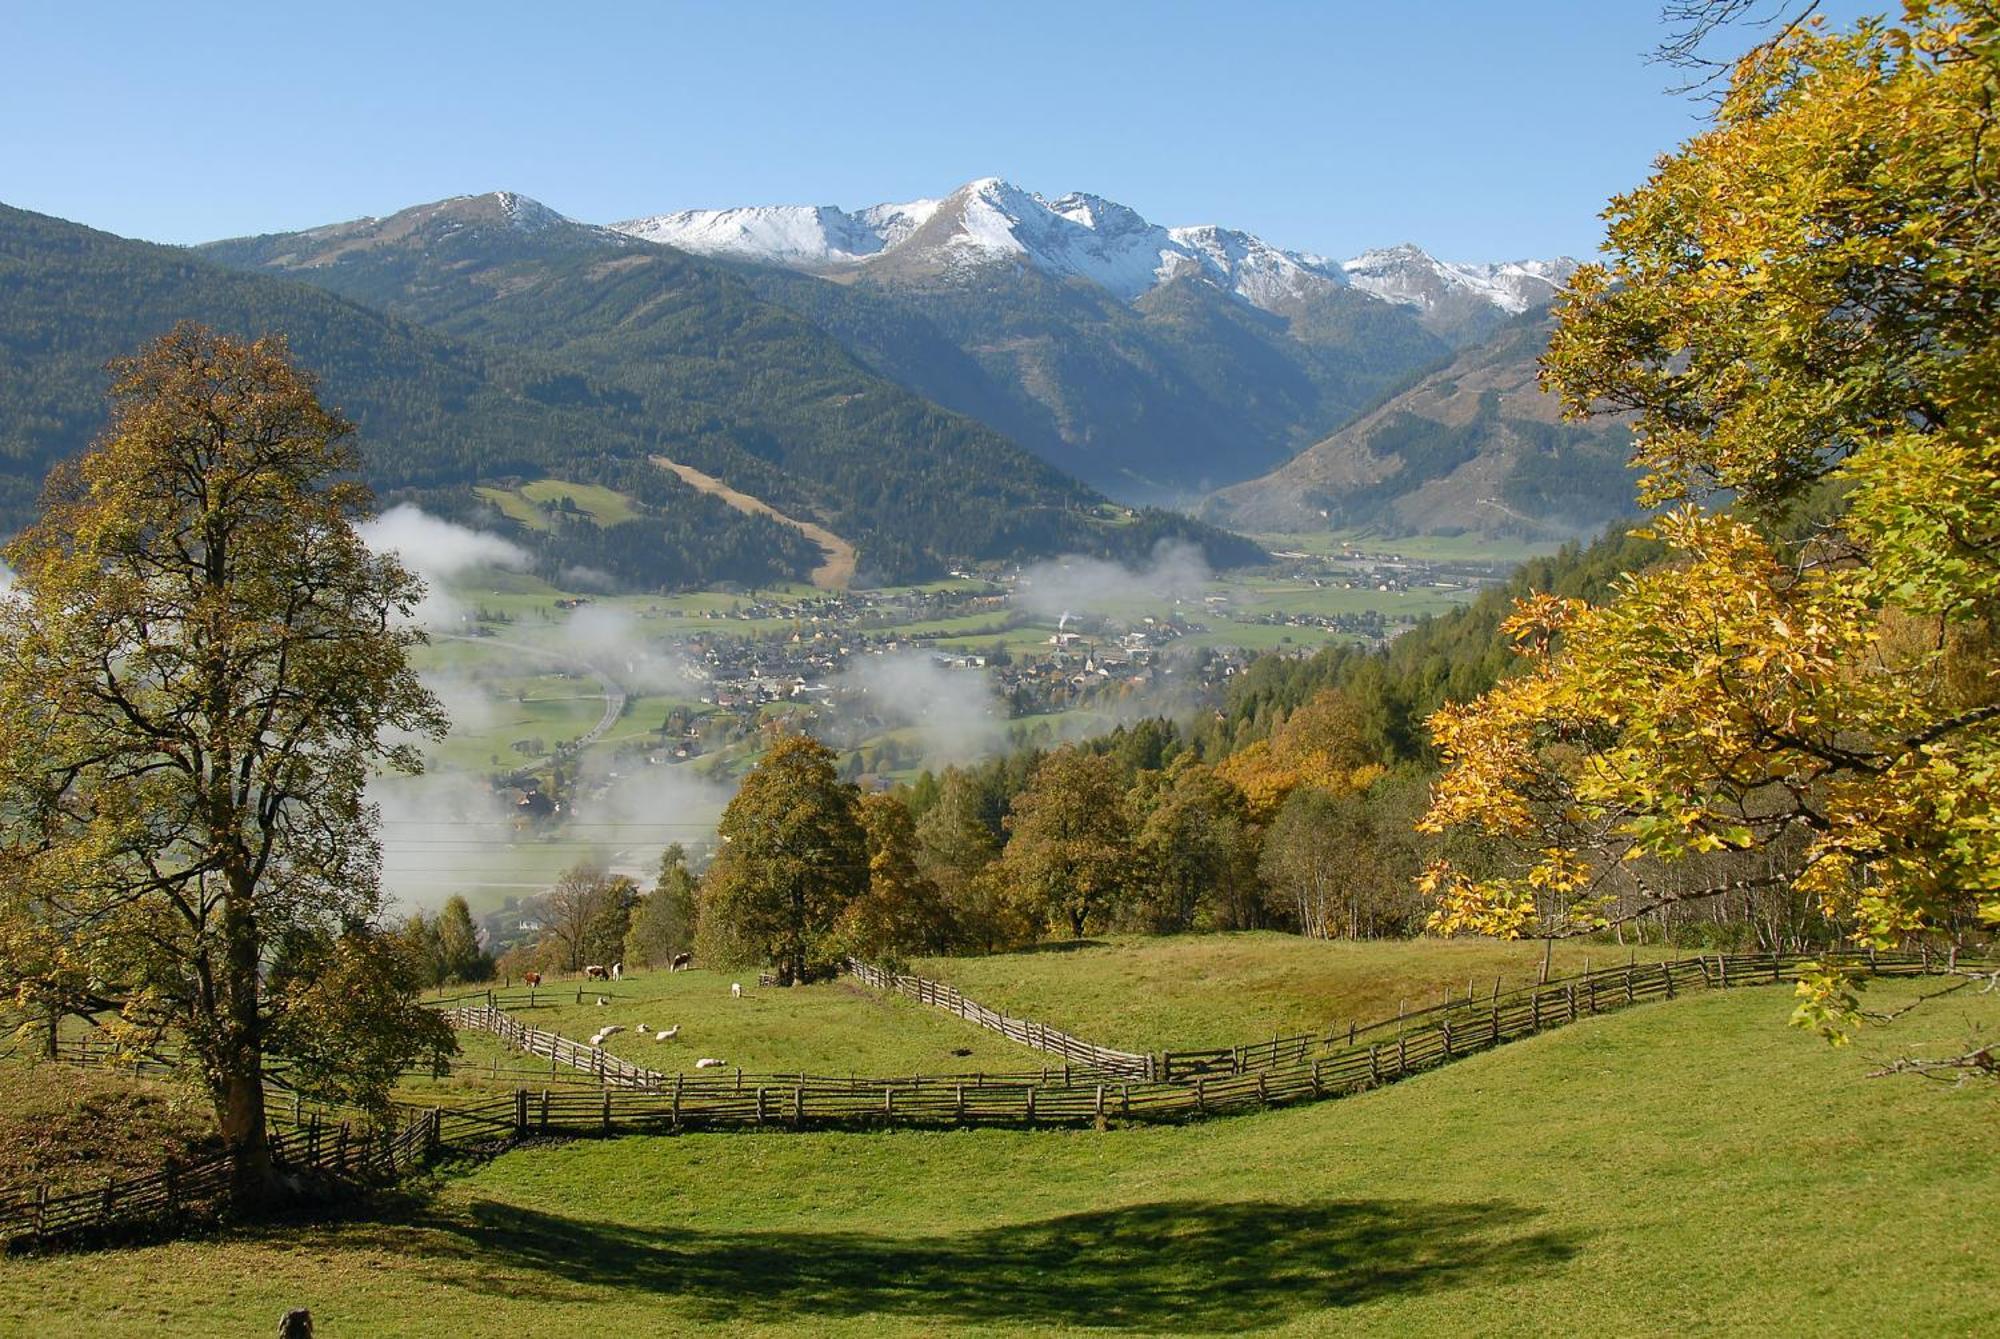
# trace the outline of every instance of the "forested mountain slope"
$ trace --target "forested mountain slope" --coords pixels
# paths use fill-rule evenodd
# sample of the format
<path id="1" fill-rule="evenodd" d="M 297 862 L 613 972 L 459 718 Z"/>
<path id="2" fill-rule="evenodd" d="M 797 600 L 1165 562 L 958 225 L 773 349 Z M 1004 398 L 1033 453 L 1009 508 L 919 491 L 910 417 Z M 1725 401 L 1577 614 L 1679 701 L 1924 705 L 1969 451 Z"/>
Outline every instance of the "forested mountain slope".
<path id="1" fill-rule="evenodd" d="M 540 476 L 582 461 L 600 475 L 608 462 L 642 459 L 661 442 L 638 397 L 527 357 L 492 352 L 356 305 L 308 286 L 224 269 L 176 248 L 132 241 L 45 216 L 0 205 L 0 533 L 29 520 L 42 477 L 53 463 L 84 448 L 105 422 L 106 364 L 187 319 L 243 336 L 285 333 L 300 364 L 321 378 L 326 398 L 355 422 L 368 478 L 389 500 L 409 494 L 442 512 L 470 512 L 472 483 L 509 476 Z M 790 529 L 741 514 L 673 479 L 662 479 L 642 500 L 648 511 L 612 544 L 577 517 L 542 534 L 517 532 L 552 568 L 584 562 L 641 586 L 698 585 L 720 579 L 768 582 L 808 571 L 818 554 Z"/>
<path id="2" fill-rule="evenodd" d="M 534 353 L 632 393 L 663 453 L 795 515 L 813 515 L 860 547 L 864 576 L 913 577 L 955 560 L 1020 557 L 1070 550 L 1137 556 L 1162 537 L 1190 538 L 1221 564 L 1253 559 L 1255 547 L 1177 516 L 1113 514 L 1099 496 L 980 422 L 941 408 L 872 371 L 811 322 L 761 297 L 726 266 L 567 219 L 519 196 L 502 193 L 417 206 L 386 219 L 367 219 L 304 232 L 215 243 L 204 254 L 231 266 L 281 273 L 460 337 Z"/>

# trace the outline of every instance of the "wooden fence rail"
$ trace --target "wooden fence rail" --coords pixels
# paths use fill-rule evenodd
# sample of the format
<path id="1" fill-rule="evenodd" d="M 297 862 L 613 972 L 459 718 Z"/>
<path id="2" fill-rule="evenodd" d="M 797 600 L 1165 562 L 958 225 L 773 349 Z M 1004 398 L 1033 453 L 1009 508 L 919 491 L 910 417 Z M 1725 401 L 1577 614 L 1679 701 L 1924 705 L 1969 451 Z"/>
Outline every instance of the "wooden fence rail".
<path id="1" fill-rule="evenodd" d="M 850 957 L 843 965 L 845 971 L 873 987 L 904 996 L 945 1011 L 1029 1047 L 1063 1057 L 1073 1067 L 1082 1067 L 1093 1075 L 1150 1081 L 1160 1076 L 1158 1057 L 1094 1045 L 1061 1031 L 1030 1020 L 1014 1018 L 974 1002 L 949 985 L 913 975 L 893 973 Z"/>
<path id="2" fill-rule="evenodd" d="M 372 1131 L 313 1120 L 272 1132 L 278 1165 L 356 1183 L 394 1177 L 452 1147 L 489 1146 L 528 1134 L 607 1135 L 621 1132 L 991 1125 L 1052 1126 L 1177 1121 L 1355 1093 L 1584 1018 L 1694 991 L 1781 983 L 1818 958 L 1810 955 L 1715 955 L 1671 961 L 1628 964 L 1443 1007 L 1318 1039 L 1288 1038 L 1214 1051 L 1169 1053 L 1166 1077 L 1115 1075 L 1098 1066 L 1024 1073 L 845 1078 L 804 1075 L 666 1074 L 641 1068 L 481 1006 L 446 1011 L 457 1025 L 493 1031 L 538 1054 L 599 1076 L 596 1089 L 522 1089 L 478 1103 L 447 1108 L 398 1107 L 395 1122 Z M 136 1224 L 218 1213 L 229 1183 L 226 1160 L 216 1160 L 67 1194 L 0 1192 L 0 1243 L 52 1241 Z M 1935 970 L 1929 956 L 1856 958 L 1855 966 L 1883 977 L 1916 975 Z"/>
<path id="3" fill-rule="evenodd" d="M 121 1232 L 218 1220 L 227 1210 L 233 1174 L 229 1157 L 221 1155 L 181 1166 L 170 1163 L 159 1171 L 134 1178 L 107 1180 L 102 1186 L 53 1194 L 46 1184 L 29 1191 L 0 1192 L 0 1249 L 30 1248 Z M 322 1122 L 316 1114 L 304 1124 L 273 1123 L 268 1135 L 274 1164 L 282 1174 L 346 1186 L 386 1182 L 428 1163 L 446 1146 L 448 1133 L 455 1127 L 464 1138 L 465 1114 L 432 1109 L 404 1112 L 398 1123 L 367 1127 Z"/>

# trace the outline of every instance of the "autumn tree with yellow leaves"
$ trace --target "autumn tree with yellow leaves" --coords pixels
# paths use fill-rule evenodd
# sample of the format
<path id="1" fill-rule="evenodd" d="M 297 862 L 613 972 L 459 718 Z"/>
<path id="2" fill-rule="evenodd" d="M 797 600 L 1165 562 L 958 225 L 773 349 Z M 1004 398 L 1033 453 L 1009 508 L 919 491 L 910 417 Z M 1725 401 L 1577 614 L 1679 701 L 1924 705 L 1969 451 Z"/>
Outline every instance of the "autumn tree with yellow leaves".
<path id="1" fill-rule="evenodd" d="M 1435 928 L 1512 936 L 1591 931 L 1664 905 L 1768 881 L 1805 890 L 1860 944 L 1887 947 L 1918 931 L 1957 933 L 2000 921 L 2000 686 L 1993 646 L 2000 601 L 2000 142 L 2000 9 L 1985 0 L 1910 5 L 1901 23 L 1864 22 L 1848 33 L 1802 24 L 1741 61 L 1711 126 L 1610 208 L 1609 263 L 1582 269 L 1563 300 L 1543 375 L 1573 414 L 1631 414 L 1642 498 L 1670 555 L 1595 605 L 1544 597 L 1524 602 L 1507 628 L 1523 658 L 1519 672 L 1476 701 L 1438 711 L 1430 725 L 1446 766 L 1424 826 L 1502 836 L 1515 855 L 1497 874 L 1431 866 Z M 1842 1039 L 1860 1019 L 1850 981 L 1829 966 L 1804 981 L 1798 1021 Z"/>
<path id="2" fill-rule="evenodd" d="M 265 1079 L 274 1061 L 307 1093 L 379 1106 L 404 1065 L 455 1050 L 447 1025 L 416 1001 L 419 967 L 376 927 L 383 904 L 368 780 L 379 768 L 419 769 L 412 736 L 442 734 L 445 716 L 407 661 L 422 584 L 392 556 L 370 553 L 353 528 L 370 506 L 344 421 L 320 404 L 312 379 L 292 366 L 281 340 L 241 342 L 186 323 L 114 369 L 111 424 L 89 452 L 51 477 L 41 518 L 5 549 L 18 583 L 0 605 L 0 993 L 33 1012 L 78 1014 L 180 1064 L 213 1102 L 240 1204 L 260 1199 L 273 1180 L 264 1109 Z"/>

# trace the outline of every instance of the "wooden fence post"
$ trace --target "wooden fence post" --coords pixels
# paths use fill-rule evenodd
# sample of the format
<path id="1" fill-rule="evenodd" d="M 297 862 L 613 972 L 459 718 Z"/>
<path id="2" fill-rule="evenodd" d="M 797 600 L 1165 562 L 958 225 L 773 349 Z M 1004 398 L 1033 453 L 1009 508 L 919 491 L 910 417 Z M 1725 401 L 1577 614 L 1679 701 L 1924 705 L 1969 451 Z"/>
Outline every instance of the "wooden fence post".
<path id="1" fill-rule="evenodd" d="M 539 1118 L 540 1133 L 547 1134 L 549 1127 L 550 1089 L 544 1088 L 541 1092 Z"/>
<path id="2" fill-rule="evenodd" d="M 528 1131 L 528 1094 L 525 1087 L 517 1087 L 515 1095 L 515 1126 L 517 1136 L 525 1136 Z"/>

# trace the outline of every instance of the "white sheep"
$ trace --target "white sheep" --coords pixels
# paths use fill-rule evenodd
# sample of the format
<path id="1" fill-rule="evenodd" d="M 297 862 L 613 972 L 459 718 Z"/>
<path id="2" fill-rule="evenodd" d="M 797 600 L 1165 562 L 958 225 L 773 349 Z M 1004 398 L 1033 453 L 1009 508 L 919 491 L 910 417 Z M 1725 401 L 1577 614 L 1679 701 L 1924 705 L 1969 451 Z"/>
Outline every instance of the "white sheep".
<path id="1" fill-rule="evenodd" d="M 654 1038 L 655 1042 L 663 1042 L 676 1038 L 680 1030 L 680 1024 L 657 1032 Z"/>
<path id="2" fill-rule="evenodd" d="M 726 1061 L 716 1058 L 705 1057 L 697 1060 L 696 1069 L 704 1069 L 723 1066 Z"/>
<path id="3" fill-rule="evenodd" d="M 731 988 L 733 998 L 741 999 L 743 990 L 741 983 L 733 983 Z"/>
<path id="4" fill-rule="evenodd" d="M 607 997 L 600 995 L 595 998 L 595 1003 L 597 1007 L 605 1007 L 609 1002 Z"/>

